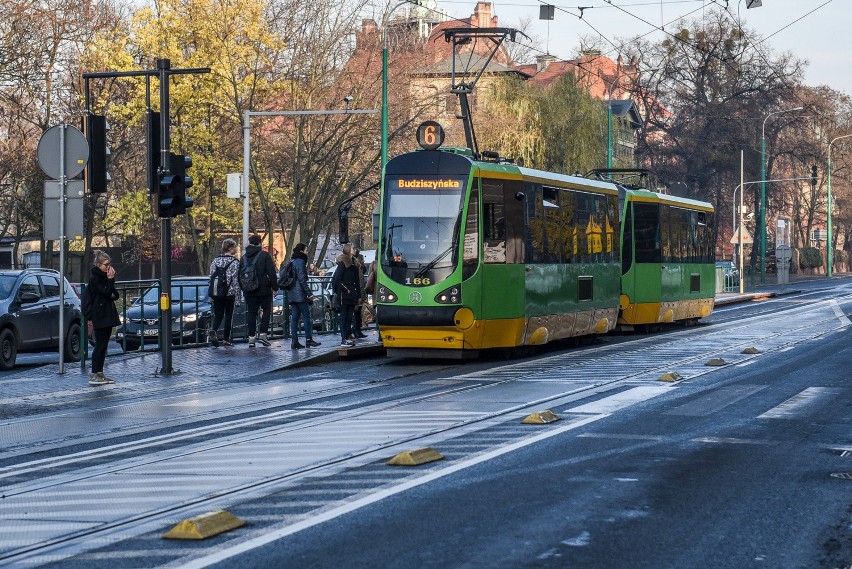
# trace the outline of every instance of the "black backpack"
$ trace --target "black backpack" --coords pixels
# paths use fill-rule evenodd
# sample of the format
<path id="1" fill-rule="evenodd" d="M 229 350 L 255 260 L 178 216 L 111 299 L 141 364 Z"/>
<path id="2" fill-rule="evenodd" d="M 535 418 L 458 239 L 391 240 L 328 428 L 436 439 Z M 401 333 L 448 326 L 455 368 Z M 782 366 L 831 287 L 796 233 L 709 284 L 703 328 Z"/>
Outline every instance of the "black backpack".
<path id="1" fill-rule="evenodd" d="M 293 288 L 296 283 L 296 273 L 293 265 L 293 261 L 291 260 L 282 268 L 279 274 L 277 283 L 279 288 L 286 290 Z"/>
<path id="2" fill-rule="evenodd" d="M 208 295 L 212 298 L 223 298 L 228 296 L 229 289 L 228 276 L 228 269 L 235 260 L 234 258 L 230 262 L 224 265 L 217 266 L 214 271 L 210 276 L 209 289 Z"/>
<path id="3" fill-rule="evenodd" d="M 241 264 L 239 274 L 239 284 L 241 289 L 245 292 L 252 292 L 257 290 L 260 288 L 259 281 L 255 266 L 261 254 L 257 253 L 251 263 L 243 262 L 247 259 L 245 256 L 241 258 Z"/>

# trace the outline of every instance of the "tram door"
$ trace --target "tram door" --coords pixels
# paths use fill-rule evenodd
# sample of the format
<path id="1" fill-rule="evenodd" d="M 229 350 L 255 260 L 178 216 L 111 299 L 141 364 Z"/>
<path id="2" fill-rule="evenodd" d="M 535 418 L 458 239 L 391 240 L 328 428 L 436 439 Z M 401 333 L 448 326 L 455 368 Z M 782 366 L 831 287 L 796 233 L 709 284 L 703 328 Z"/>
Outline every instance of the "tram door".
<path id="1" fill-rule="evenodd" d="M 524 277 L 524 219 L 522 186 L 520 182 L 506 180 L 481 178 L 483 253 L 483 317 L 488 318 L 509 318 L 516 317 L 523 311 L 525 286 Z"/>

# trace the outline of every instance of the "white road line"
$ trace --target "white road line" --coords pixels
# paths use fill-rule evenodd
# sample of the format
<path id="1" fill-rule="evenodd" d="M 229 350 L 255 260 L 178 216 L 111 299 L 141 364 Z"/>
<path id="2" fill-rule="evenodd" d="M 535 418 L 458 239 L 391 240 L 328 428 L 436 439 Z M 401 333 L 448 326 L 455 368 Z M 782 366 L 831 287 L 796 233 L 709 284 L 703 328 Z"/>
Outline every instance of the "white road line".
<path id="1" fill-rule="evenodd" d="M 702 437 L 698 438 L 690 439 L 694 442 L 696 442 L 726 444 L 747 444 L 760 445 L 777 444 L 772 441 L 753 439 L 725 438 L 713 437 Z"/>
<path id="2" fill-rule="evenodd" d="M 591 438 L 614 439 L 640 440 L 659 441 L 663 441 L 666 437 L 658 435 L 625 434 L 623 433 L 582 433 L 576 436 L 579 438 Z"/>
<path id="3" fill-rule="evenodd" d="M 838 303 L 834 298 L 830 302 L 832 308 L 834 312 L 838 317 L 844 325 L 848 325 L 852 324 L 852 322 L 843 312 Z"/>
<path id="4" fill-rule="evenodd" d="M 644 401 L 665 393 L 672 388 L 668 386 L 641 386 L 583 405 L 563 410 L 563 412 L 596 414 L 605 413 L 611 413 L 621 409 Z"/>
<path id="5" fill-rule="evenodd" d="M 809 387 L 793 397 L 787 400 L 757 417 L 759 419 L 791 419 L 802 413 L 807 408 L 828 397 L 841 391 L 840 389 L 823 387 Z"/>
<path id="6" fill-rule="evenodd" d="M 440 470 L 434 471 L 420 478 L 391 487 L 299 522 L 210 555 L 186 562 L 180 561 L 180 567 L 187 569 L 200 569 L 220 562 L 317 525 L 370 505 L 389 497 L 455 473 L 535 443 L 556 436 L 603 418 L 607 415 L 601 415 L 579 420 L 564 426 L 518 442 L 511 444 Z"/>

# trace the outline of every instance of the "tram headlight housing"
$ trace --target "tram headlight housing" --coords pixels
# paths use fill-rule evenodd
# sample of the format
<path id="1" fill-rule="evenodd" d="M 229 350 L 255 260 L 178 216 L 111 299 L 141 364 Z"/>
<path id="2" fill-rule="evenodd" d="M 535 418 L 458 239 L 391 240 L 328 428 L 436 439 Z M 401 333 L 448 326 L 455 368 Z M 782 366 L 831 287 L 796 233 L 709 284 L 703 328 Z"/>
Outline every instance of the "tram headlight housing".
<path id="1" fill-rule="evenodd" d="M 397 302 L 399 297 L 392 291 L 383 285 L 379 285 L 378 290 L 378 302 L 383 303 L 392 303 Z"/>
<path id="2" fill-rule="evenodd" d="M 454 285 L 438 293 L 435 298 L 435 302 L 441 304 L 457 304 L 461 303 L 461 285 Z"/>

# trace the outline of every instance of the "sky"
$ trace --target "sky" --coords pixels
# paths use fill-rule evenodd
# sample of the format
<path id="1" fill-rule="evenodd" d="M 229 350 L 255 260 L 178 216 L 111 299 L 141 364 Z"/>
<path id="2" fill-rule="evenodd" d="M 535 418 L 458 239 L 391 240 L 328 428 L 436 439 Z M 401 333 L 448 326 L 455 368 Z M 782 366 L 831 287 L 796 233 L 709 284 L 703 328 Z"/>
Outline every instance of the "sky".
<path id="1" fill-rule="evenodd" d="M 775 54 L 788 51 L 809 62 L 805 72 L 805 84 L 811 86 L 824 85 L 852 95 L 852 0 L 572 0 L 571 5 L 555 2 L 555 19 L 549 22 L 538 19 L 539 8 L 544 2 L 533 0 L 492 0 L 492 10 L 499 18 L 499 26 L 516 27 L 523 18 L 532 18 L 531 36 L 540 41 L 542 47 L 563 60 L 576 56 L 581 37 L 601 35 L 610 40 L 648 34 L 647 39 L 659 41 L 667 35 L 660 27 L 672 32 L 677 31 L 671 24 L 687 14 L 688 19 L 700 18 L 703 10 L 726 5 L 732 14 L 739 13 L 747 28 L 767 38 L 765 43 Z M 439 9 L 454 17 L 468 17 L 473 11 L 475 0 L 437 0 Z M 751 1 L 762 3 L 761 7 L 746 8 Z M 578 6 L 583 6 L 582 20 Z M 604 52 L 615 59 L 616 54 Z"/>

